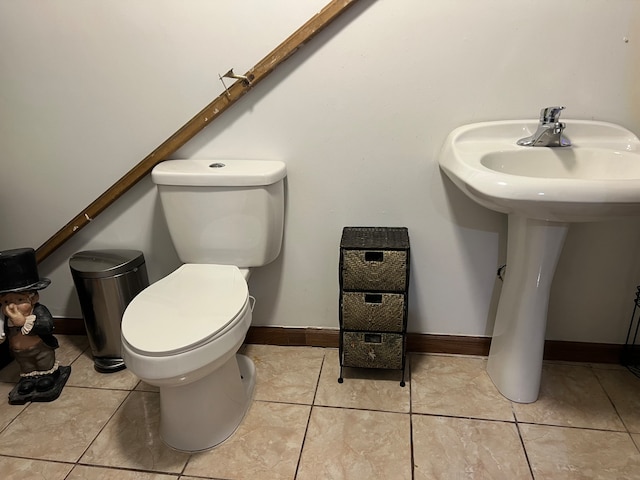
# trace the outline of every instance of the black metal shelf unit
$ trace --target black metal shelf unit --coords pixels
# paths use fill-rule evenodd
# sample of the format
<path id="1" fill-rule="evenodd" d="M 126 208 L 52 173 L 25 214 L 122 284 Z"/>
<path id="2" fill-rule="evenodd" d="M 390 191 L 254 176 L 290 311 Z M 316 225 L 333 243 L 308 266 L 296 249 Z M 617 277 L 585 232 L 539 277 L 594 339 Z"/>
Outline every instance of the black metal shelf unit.
<path id="1" fill-rule="evenodd" d="M 404 227 L 344 227 L 340 245 L 339 279 L 340 289 L 339 313 L 340 335 L 339 344 L 340 366 L 339 382 L 343 383 L 343 367 L 394 369 L 402 370 L 401 386 L 405 386 L 406 346 L 410 252 L 408 230 Z"/>

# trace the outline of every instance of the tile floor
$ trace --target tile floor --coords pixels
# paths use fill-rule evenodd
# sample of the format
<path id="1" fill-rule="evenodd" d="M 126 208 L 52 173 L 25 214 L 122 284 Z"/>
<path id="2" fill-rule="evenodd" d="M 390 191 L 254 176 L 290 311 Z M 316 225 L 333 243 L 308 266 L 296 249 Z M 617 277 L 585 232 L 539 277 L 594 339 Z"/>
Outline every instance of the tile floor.
<path id="1" fill-rule="evenodd" d="M 107 375 L 95 373 L 85 337 L 59 336 L 58 360 L 73 367 L 72 374 L 60 398 L 54 402 L 12 406 L 0 401 L 0 479 L 103 480 L 288 479 L 416 480 L 433 479 L 640 479 L 640 380 L 619 366 L 547 363 L 544 368 L 540 400 L 532 405 L 514 404 L 497 393 L 485 371 L 486 358 L 419 354 L 410 355 L 410 381 L 401 389 L 398 371 L 346 370 L 344 384 L 338 384 L 338 355 L 335 349 L 249 345 L 243 349 L 255 362 L 258 374 L 254 403 L 240 428 L 228 441 L 208 452 L 189 455 L 166 448 L 158 437 L 158 392 L 152 387 L 141 383 L 128 371 Z M 5 399 L 17 378 L 17 367 L 12 364 L 0 371 L 0 399 Z"/>

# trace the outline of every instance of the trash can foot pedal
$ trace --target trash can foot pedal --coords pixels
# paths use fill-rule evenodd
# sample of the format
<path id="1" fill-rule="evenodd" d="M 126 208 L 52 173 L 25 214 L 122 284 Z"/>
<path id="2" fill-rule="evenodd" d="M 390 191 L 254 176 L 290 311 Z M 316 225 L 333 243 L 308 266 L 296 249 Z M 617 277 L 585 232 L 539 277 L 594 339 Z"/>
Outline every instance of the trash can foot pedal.
<path id="1" fill-rule="evenodd" d="M 123 358 L 94 358 L 94 368 L 97 372 L 102 373 L 112 373 L 120 371 L 126 368 Z"/>

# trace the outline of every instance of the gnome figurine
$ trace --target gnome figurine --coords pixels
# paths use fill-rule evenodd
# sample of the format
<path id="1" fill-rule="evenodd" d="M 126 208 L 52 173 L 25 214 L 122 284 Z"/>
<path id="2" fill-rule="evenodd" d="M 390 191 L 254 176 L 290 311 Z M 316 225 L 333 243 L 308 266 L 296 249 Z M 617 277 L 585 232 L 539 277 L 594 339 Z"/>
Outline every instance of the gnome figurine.
<path id="1" fill-rule="evenodd" d="M 48 309 L 39 302 L 39 292 L 50 284 L 50 279 L 38 277 L 37 264 L 34 250 L 30 248 L 23 248 L 4 251 L 0 251 L 0 316 L 5 324 L 0 330 L 0 344 L 8 339 L 9 348 L 20 368 L 20 381 L 9 394 L 9 404 L 23 404 L 30 401 L 49 402 L 58 398 L 71 372 L 71 366 L 60 366 L 55 357 L 55 350 L 58 346 L 58 341 L 52 334 L 54 327 L 53 319 Z"/>

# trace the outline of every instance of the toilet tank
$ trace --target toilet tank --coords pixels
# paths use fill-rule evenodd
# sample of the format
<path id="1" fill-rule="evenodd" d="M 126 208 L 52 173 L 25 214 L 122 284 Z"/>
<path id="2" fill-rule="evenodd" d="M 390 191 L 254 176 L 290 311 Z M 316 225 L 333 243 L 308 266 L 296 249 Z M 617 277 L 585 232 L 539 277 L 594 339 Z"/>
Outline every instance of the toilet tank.
<path id="1" fill-rule="evenodd" d="M 152 170 L 152 179 L 157 186 L 162 206 L 172 240 L 181 261 L 185 263 L 208 263 L 234 265 L 243 268 L 262 266 L 271 262 L 279 255 L 282 242 L 284 218 L 284 178 L 286 174 L 286 166 L 283 162 L 267 160 L 219 160 L 186 159 L 163 161 Z"/>

